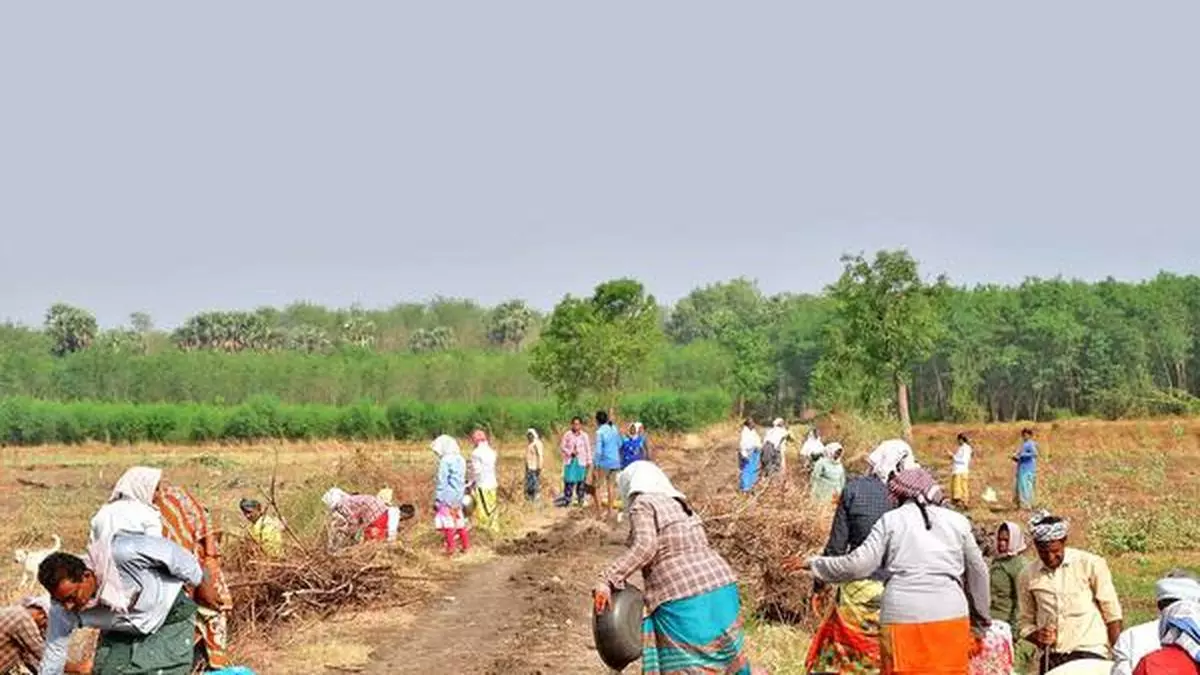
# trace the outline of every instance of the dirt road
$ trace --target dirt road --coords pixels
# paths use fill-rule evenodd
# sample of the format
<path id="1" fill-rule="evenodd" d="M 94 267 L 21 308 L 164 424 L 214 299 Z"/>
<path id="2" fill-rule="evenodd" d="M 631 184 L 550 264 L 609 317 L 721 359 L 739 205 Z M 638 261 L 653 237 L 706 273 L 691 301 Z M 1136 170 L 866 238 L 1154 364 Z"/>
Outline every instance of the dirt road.
<path id="1" fill-rule="evenodd" d="M 561 673 L 609 673 L 595 653 L 591 634 L 590 589 L 599 570 L 620 551 L 628 531 L 627 526 L 606 525 L 575 509 L 557 513 L 549 528 L 497 546 L 498 558 L 475 567 L 420 612 L 416 621 L 402 635 L 393 636 L 376 646 L 365 673 L 463 673 L 521 675 Z"/>

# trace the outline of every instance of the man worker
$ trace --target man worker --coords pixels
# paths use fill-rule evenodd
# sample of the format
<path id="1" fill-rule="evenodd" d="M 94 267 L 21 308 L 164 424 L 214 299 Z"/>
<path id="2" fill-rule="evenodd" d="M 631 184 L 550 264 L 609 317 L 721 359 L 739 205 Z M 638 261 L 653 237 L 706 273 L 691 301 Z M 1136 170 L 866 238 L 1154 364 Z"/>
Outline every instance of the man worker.
<path id="1" fill-rule="evenodd" d="M 594 500 L 597 514 L 602 514 L 606 508 L 611 512 L 616 506 L 614 489 L 617 475 L 621 469 L 620 449 L 622 442 L 621 434 L 611 419 L 608 411 L 599 410 L 594 417 L 597 425 L 593 474 Z M 601 505 L 600 489 L 603 484 L 607 500 Z"/>
<path id="2" fill-rule="evenodd" d="M 1161 648 L 1160 635 L 1160 619 L 1156 619 L 1130 628 L 1121 633 L 1113 648 L 1113 659 L 1115 663 L 1111 675 L 1132 675 L 1143 658 Z M 1191 573 L 1185 570 L 1174 569 L 1156 583 L 1155 590 L 1158 611 L 1160 615 L 1173 605 L 1182 601 L 1200 602 L 1200 581 Z"/>
<path id="3" fill-rule="evenodd" d="M 23 665 L 29 672 L 37 672 L 43 657 L 45 646 L 44 639 L 50 607 L 50 599 L 40 596 L 24 598 L 19 605 L 0 608 L 0 673 L 21 672 L 16 670 L 19 665 Z M 78 664 L 68 664 L 65 673 L 90 673 L 92 668 L 90 661 Z"/>
<path id="4" fill-rule="evenodd" d="M 79 627 L 95 627 L 101 631 L 94 661 L 93 675 L 187 675 L 192 671 L 196 605 L 185 591 L 185 586 L 194 587 L 201 602 L 208 602 L 215 591 L 194 555 L 166 538 L 117 533 L 108 545 L 91 555 L 110 558 L 106 562 L 94 563 L 61 551 L 50 555 L 39 565 L 38 580 L 52 597 L 44 656 L 39 671 L 39 675 L 62 675 L 71 634 Z M 114 595 L 130 598 L 124 612 L 110 604 Z M 118 578 L 102 581 L 99 576 L 104 569 Z"/>
<path id="5" fill-rule="evenodd" d="M 1043 673 L 1068 662 L 1089 659 L 1107 659 L 1122 630 L 1122 610 L 1109 568 L 1103 558 L 1081 550 L 1068 547 L 1069 521 L 1040 510 L 1029 522 L 1040 562 L 1029 563 L 1018 579 L 1018 593 L 1020 598 L 1019 637 L 1035 645 L 1041 652 L 1039 673 Z"/>

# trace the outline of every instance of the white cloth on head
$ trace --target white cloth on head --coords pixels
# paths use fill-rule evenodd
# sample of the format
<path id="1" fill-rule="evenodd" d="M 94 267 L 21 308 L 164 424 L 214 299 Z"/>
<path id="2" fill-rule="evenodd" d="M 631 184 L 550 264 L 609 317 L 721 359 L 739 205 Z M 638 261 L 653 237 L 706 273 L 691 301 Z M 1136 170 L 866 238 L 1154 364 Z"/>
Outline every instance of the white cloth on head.
<path id="1" fill-rule="evenodd" d="M 893 473 L 919 467 L 910 445 L 901 439 L 892 439 L 880 443 L 868 456 L 872 474 L 886 482 Z"/>
<path id="2" fill-rule="evenodd" d="M 50 597 L 46 595 L 39 595 L 37 596 L 26 596 L 21 601 L 21 606 L 27 608 L 34 608 L 39 609 L 48 615 L 50 610 Z"/>
<path id="3" fill-rule="evenodd" d="M 1165 577 L 1157 581 L 1155 586 L 1156 600 L 1160 602 L 1164 600 L 1186 600 L 1200 603 L 1200 581 L 1190 577 L 1182 576 L 1180 577 Z"/>
<path id="4" fill-rule="evenodd" d="M 786 427 L 773 426 L 767 430 L 763 436 L 763 441 L 764 445 L 769 443 L 782 450 L 785 441 L 789 433 Z"/>
<path id="5" fill-rule="evenodd" d="M 1069 533 L 1069 522 L 1065 519 L 1058 519 L 1046 523 L 1053 517 L 1047 510 L 1039 510 L 1030 519 L 1031 534 L 1035 542 L 1043 543 L 1066 539 Z"/>
<path id="6" fill-rule="evenodd" d="M 340 504 L 342 500 L 349 496 L 345 491 L 337 487 L 332 487 L 325 492 L 322 497 L 322 502 L 328 509 L 332 510 Z"/>
<path id="7" fill-rule="evenodd" d="M 824 455 L 824 445 L 816 429 L 811 429 L 807 435 L 805 440 L 800 449 L 801 454 L 811 460 L 815 460 Z"/>
<path id="8" fill-rule="evenodd" d="M 831 460 L 837 460 L 840 456 L 843 450 L 843 446 L 837 442 L 832 442 L 823 446 L 822 455 Z"/>
<path id="9" fill-rule="evenodd" d="M 440 457 L 450 454 L 460 454 L 461 452 L 458 442 L 454 437 L 447 435 L 441 435 L 434 440 L 431 446 L 434 453 Z"/>
<path id="10" fill-rule="evenodd" d="M 526 432 L 527 436 L 530 437 L 530 442 L 535 442 L 539 440 L 540 436 L 537 431 L 533 428 L 529 428 Z"/>
<path id="11" fill-rule="evenodd" d="M 772 423 L 772 426 L 776 428 L 786 428 L 786 422 L 781 418 L 775 418 Z"/>
<path id="12" fill-rule="evenodd" d="M 494 489 L 498 487 L 497 466 L 498 457 L 496 452 L 486 440 L 476 446 L 471 456 L 471 461 L 475 486 L 484 489 Z"/>
<path id="13" fill-rule="evenodd" d="M 1006 529 L 1009 535 L 1008 551 L 1002 554 L 997 551 L 996 555 L 998 559 L 1005 559 L 1010 558 L 1023 552 L 1027 547 L 1024 533 L 1016 522 L 1006 521 L 999 526 Z M 999 529 L 997 529 L 997 536 L 998 538 Z"/>
<path id="14" fill-rule="evenodd" d="M 1163 611 L 1160 620 L 1160 639 L 1164 646 L 1173 645 L 1187 652 L 1196 663 L 1200 663 L 1200 603 L 1188 600 L 1181 600 L 1173 604 Z"/>
<path id="15" fill-rule="evenodd" d="M 674 487 L 669 478 L 656 464 L 647 460 L 640 460 L 632 463 L 619 473 L 617 481 L 619 495 L 626 509 L 630 508 L 630 496 L 636 494 L 659 494 L 686 501 L 686 497 Z"/>
<path id="16" fill-rule="evenodd" d="M 148 467 L 132 467 L 121 476 L 111 493 L 110 502 L 101 507 L 91 520 L 87 553 L 88 563 L 98 581 L 97 598 L 117 612 L 128 612 L 135 590 L 127 588 L 120 576 L 112 550 L 114 537 L 119 534 L 136 534 L 163 537 L 163 524 L 160 512 L 153 505 L 154 495 L 161 480 L 162 470 Z"/>
<path id="17" fill-rule="evenodd" d="M 739 453 L 744 458 L 748 458 L 753 451 L 762 449 L 762 440 L 758 433 L 755 429 L 743 425 L 739 441 Z"/>
<path id="18" fill-rule="evenodd" d="M 135 466 L 127 470 L 118 480 L 110 496 L 110 501 L 115 501 L 124 497 L 136 500 L 147 505 L 153 505 L 154 496 L 162 476 L 162 469 L 140 466 Z"/>

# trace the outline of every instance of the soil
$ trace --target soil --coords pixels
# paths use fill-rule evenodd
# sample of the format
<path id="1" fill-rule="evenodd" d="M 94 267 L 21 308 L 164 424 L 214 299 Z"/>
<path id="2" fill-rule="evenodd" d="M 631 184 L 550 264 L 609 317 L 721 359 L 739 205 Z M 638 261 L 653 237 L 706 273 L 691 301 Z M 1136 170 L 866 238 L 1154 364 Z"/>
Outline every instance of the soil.
<path id="1" fill-rule="evenodd" d="M 588 512 L 572 509 L 557 511 L 550 527 L 496 546 L 497 558 L 474 568 L 444 592 L 441 597 L 417 612 L 419 618 L 401 635 L 382 635 L 363 673 L 465 673 L 523 675 L 562 673 L 609 673 L 595 652 L 591 629 L 590 590 L 599 571 L 622 550 L 628 527 L 599 521 Z"/>

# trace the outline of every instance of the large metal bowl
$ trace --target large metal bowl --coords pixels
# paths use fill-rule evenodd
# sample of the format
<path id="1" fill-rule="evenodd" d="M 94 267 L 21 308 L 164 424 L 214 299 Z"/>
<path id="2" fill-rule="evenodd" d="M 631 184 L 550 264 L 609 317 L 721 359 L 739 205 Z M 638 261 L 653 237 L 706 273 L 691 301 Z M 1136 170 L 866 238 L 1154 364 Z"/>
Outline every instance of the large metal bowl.
<path id="1" fill-rule="evenodd" d="M 473 515 L 475 508 L 475 499 L 468 493 L 463 496 L 461 506 L 464 516 L 469 518 Z"/>
<path id="2" fill-rule="evenodd" d="M 613 591 L 610 608 L 602 614 L 593 616 L 593 635 L 597 651 L 604 663 L 615 671 L 620 671 L 642 657 L 642 625 L 644 614 L 644 601 L 642 591 L 629 584 L 625 588 Z"/>

